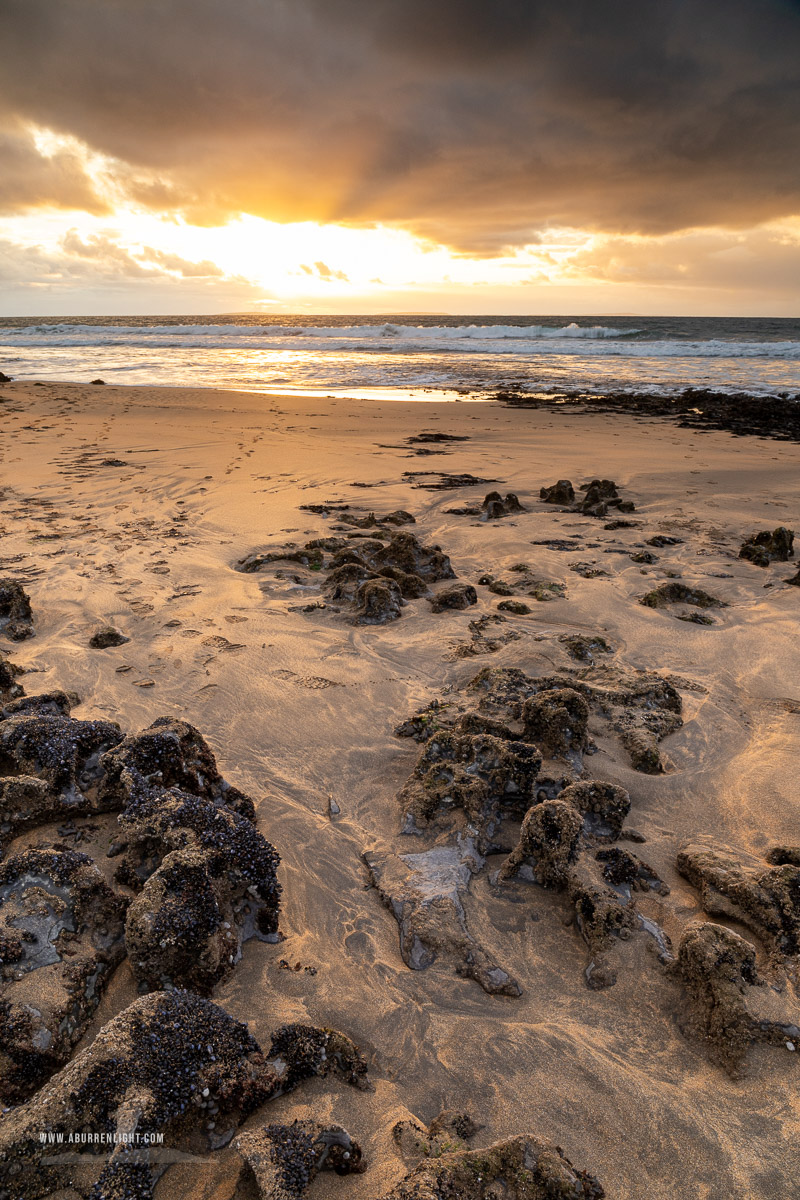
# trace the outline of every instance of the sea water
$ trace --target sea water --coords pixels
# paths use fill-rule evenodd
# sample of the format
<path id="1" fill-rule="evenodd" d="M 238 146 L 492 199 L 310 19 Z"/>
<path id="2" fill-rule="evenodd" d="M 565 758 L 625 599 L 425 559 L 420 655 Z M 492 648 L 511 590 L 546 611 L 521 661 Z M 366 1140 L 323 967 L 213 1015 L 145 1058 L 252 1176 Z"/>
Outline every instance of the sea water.
<path id="1" fill-rule="evenodd" d="M 248 390 L 398 397 L 482 399 L 504 388 L 539 393 L 625 391 L 676 394 L 689 387 L 763 395 L 800 392 L 800 320 L 759 318 L 470 316 L 269 316 L 247 313 L 218 315 L 46 318 L 0 318 L 0 369 L 15 378 L 85 382 L 100 376 L 106 383 L 227 387 Z"/>

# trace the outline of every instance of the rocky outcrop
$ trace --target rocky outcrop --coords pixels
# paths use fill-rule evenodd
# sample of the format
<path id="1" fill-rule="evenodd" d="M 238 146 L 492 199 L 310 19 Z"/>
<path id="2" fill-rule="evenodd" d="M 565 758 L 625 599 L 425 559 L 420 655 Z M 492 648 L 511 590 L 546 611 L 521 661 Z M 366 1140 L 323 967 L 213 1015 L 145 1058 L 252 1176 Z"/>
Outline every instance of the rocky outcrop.
<path id="1" fill-rule="evenodd" d="M 18 581 L 11 578 L 0 578 L 0 635 L 14 641 L 21 641 L 34 636 L 33 615 L 29 596 Z"/>
<path id="2" fill-rule="evenodd" d="M 124 921 L 127 902 L 109 888 L 88 855 L 63 850 L 29 850 L 12 856 L 0 865 L 0 1099 L 6 1104 L 20 1104 L 66 1062 L 73 1047 L 87 1027 L 112 972 L 124 956 Z"/>
<path id="3" fill-rule="evenodd" d="M 768 567 L 772 562 L 787 562 L 793 555 L 794 531 L 790 530 L 785 527 L 779 527 L 771 531 L 762 531 L 754 534 L 745 540 L 739 551 L 739 558 L 745 559 L 757 566 L 764 568 Z"/>
<path id="4" fill-rule="evenodd" d="M 125 635 L 113 625 L 105 624 L 98 627 L 92 634 L 89 640 L 89 646 L 93 649 L 102 649 L 120 646 L 129 642 L 130 638 Z"/>
<path id="5" fill-rule="evenodd" d="M 722 847 L 699 844 L 685 844 L 677 856 L 677 868 L 699 891 L 704 911 L 713 916 L 721 916 L 738 921 L 753 931 L 776 960 L 792 958 L 800 953 L 800 864 L 790 860 L 767 866 L 752 856 Z"/>
<path id="6" fill-rule="evenodd" d="M 785 1023 L 758 1015 L 758 990 L 764 984 L 757 972 L 754 946 L 725 926 L 705 922 L 687 927 L 680 941 L 676 969 L 691 1003 L 691 1009 L 682 1015 L 681 1024 L 686 1033 L 701 1040 L 712 1060 L 723 1066 L 732 1074 L 737 1073 L 750 1047 L 759 1042 L 794 1049 L 800 1041 L 800 1028 L 792 1020 Z"/>
<path id="7" fill-rule="evenodd" d="M 432 611 L 436 613 L 448 610 L 463 610 L 477 603 L 477 591 L 471 584 L 457 583 L 438 591 L 430 600 Z"/>
<path id="8" fill-rule="evenodd" d="M 573 1166 L 557 1145 L 528 1136 L 520 1136 L 477 1150 L 464 1148 L 450 1149 L 423 1159 L 412 1171 L 385 1196 L 382 1200 L 494 1200 L 575 1200 L 600 1200 L 606 1193 L 595 1177 Z"/>
<path id="9" fill-rule="evenodd" d="M 437 846 L 418 853 L 396 854 L 379 847 L 366 850 L 362 856 L 369 870 L 370 881 L 398 922 L 401 954 L 405 964 L 415 971 L 428 968 L 441 956 L 454 963 L 457 974 L 475 980 L 489 994 L 517 996 L 522 992 L 516 981 L 470 933 L 464 906 L 472 874 L 484 862 L 469 839 L 459 838 L 450 844 Z"/>
<path id="10" fill-rule="evenodd" d="M 361 1148 L 340 1125 L 325 1126 L 311 1121 L 294 1121 L 291 1125 L 271 1124 L 238 1136 L 233 1143 L 244 1163 L 233 1200 L 301 1200 L 308 1195 L 309 1186 L 322 1169 L 332 1170 L 341 1176 L 364 1171 Z"/>
<path id="11" fill-rule="evenodd" d="M 502 815 L 515 812 L 522 815 L 530 805 L 532 789 L 541 766 L 542 758 L 538 750 L 526 742 L 485 733 L 465 734 L 442 732 L 434 735 L 427 743 L 411 777 L 400 793 L 407 828 L 424 828 L 439 815 L 461 808 L 484 840 L 490 837 Z"/>
<path id="12" fill-rule="evenodd" d="M 262 1104 L 314 1076 L 337 1074 L 354 1087 L 366 1088 L 366 1063 L 354 1043 L 336 1031 L 300 1025 L 283 1026 L 273 1037 L 269 1051 L 264 1053 L 247 1029 L 214 1004 L 186 991 L 174 991 L 141 998 L 105 1025 L 95 1039 L 32 1100 L 7 1114 L 0 1124 L 0 1178 L 13 1179 L 15 1200 L 39 1200 L 68 1185 L 96 1196 L 151 1198 L 154 1179 L 146 1149 L 153 1134 L 163 1136 L 163 1147 L 206 1151 L 227 1144 L 243 1118 Z M 39 1139 L 43 1129 L 56 1141 L 89 1130 L 109 1134 L 109 1140 L 82 1145 L 80 1162 L 52 1165 L 52 1148 Z"/>

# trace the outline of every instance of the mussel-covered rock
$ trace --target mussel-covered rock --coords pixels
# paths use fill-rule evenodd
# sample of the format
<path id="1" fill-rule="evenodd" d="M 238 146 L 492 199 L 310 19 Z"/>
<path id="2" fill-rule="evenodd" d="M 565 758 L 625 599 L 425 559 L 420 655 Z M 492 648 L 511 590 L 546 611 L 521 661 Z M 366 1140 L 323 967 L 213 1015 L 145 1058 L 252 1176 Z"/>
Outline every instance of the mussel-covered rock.
<path id="1" fill-rule="evenodd" d="M 140 998 L 105 1025 L 89 1047 L 81 1052 L 32 1100 L 7 1114 L 0 1124 L 0 1197 L 6 1200 L 39 1200 L 69 1185 L 86 1195 L 94 1184 L 94 1197 L 150 1198 L 155 1177 L 148 1160 L 148 1143 L 183 1150 L 208 1150 L 227 1144 L 243 1118 L 266 1101 L 317 1075 L 338 1074 L 355 1087 L 366 1088 L 366 1063 L 354 1043 L 336 1031 L 298 1025 L 285 1026 L 276 1032 L 266 1055 L 245 1026 L 214 1004 L 189 992 L 177 990 Z M 45 1130 L 55 1143 L 91 1130 L 108 1136 L 82 1144 L 79 1162 L 53 1163 L 52 1147 L 39 1138 Z"/>
<path id="2" fill-rule="evenodd" d="M 361 1146 L 339 1125 L 325 1125 L 310 1121 L 295 1121 L 290 1124 L 270 1124 L 240 1135 L 233 1144 L 243 1161 L 243 1167 L 233 1200 L 301 1200 L 308 1195 L 309 1186 L 319 1172 L 325 1169 L 344 1175 L 363 1171 Z"/>
<path id="3" fill-rule="evenodd" d="M 125 856 L 117 874 L 122 881 L 139 891 L 172 851 L 193 849 L 204 859 L 209 877 L 223 904 L 231 904 L 239 930 L 237 937 L 256 935 L 270 937 L 276 934 L 281 890 L 276 873 L 280 859 L 276 850 L 255 828 L 250 821 L 229 809 L 204 798 L 173 789 L 145 789 L 129 804 L 119 818 Z M 166 913 L 174 910 L 173 886 L 180 893 L 182 886 L 176 876 L 172 885 L 162 875 Z"/>

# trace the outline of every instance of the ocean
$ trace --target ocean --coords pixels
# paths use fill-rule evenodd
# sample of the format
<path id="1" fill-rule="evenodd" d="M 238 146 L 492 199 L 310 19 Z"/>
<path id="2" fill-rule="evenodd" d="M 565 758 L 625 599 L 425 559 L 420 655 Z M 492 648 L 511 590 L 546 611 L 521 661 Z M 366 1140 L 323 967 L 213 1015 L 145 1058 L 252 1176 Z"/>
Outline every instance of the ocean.
<path id="1" fill-rule="evenodd" d="M 229 387 L 253 391 L 274 391 L 423 399 L 486 399 L 500 388 L 555 395 L 564 392 L 653 392 L 671 396 L 691 387 L 759 396 L 800 392 L 800 319 L 597 316 L 530 317 L 417 315 L 365 316 L 275 316 L 247 313 L 203 316 L 0 318 L 0 369 L 15 378 L 84 382 L 100 376 L 106 383 Z"/>

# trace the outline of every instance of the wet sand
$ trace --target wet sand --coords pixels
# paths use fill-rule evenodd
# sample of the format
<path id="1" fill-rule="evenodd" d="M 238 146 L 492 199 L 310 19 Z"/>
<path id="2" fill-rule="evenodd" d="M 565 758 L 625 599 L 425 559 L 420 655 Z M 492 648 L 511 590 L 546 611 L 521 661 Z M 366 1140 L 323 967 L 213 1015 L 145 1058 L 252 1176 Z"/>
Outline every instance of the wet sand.
<path id="1" fill-rule="evenodd" d="M 638 905 L 677 945 L 686 924 L 704 917 L 698 892 L 675 868 L 683 842 L 712 842 L 761 859 L 770 846 L 800 844 L 796 780 L 800 732 L 799 588 L 786 585 L 797 560 L 759 568 L 737 557 L 743 539 L 758 530 L 797 526 L 800 497 L 798 446 L 634 417 L 554 409 L 517 410 L 492 404 L 405 404 L 191 390 L 10 383 L 0 388 L 0 575 L 19 579 L 32 599 L 35 637 L 0 649 L 23 668 L 25 691 L 73 690 L 83 699 L 74 716 L 118 721 L 127 733 L 165 715 L 186 718 L 208 738 L 225 778 L 255 799 L 258 828 L 281 852 L 282 944 L 251 942 L 213 999 L 266 1043 L 275 1027 L 293 1020 L 341 1029 L 367 1053 L 374 1092 L 357 1092 L 327 1078 L 279 1100 L 247 1123 L 311 1117 L 343 1124 L 364 1148 L 368 1171 L 346 1179 L 320 1175 L 310 1195 L 375 1200 L 405 1173 L 390 1131 L 405 1116 L 429 1123 L 443 1107 L 465 1109 L 483 1126 L 475 1145 L 526 1132 L 552 1140 L 620 1200 L 698 1196 L 713 1200 L 789 1197 L 800 1185 L 800 1053 L 757 1044 L 733 1078 L 680 1030 L 686 992 L 653 954 L 653 939 L 639 931 L 620 949 L 616 984 L 599 992 L 586 987 L 587 954 L 564 896 L 521 881 L 502 894 L 489 883 L 496 856 L 471 881 L 465 905 L 470 931 L 519 981 L 521 996 L 489 995 L 443 956 L 424 971 L 411 971 L 400 957 L 397 923 L 370 884 L 362 853 L 377 842 L 407 854 L 398 795 L 421 753 L 416 742 L 392 734 L 397 724 L 436 697 L 451 700 L 482 667 L 517 667 L 534 677 L 573 667 L 560 636 L 600 634 L 611 646 L 610 664 L 678 677 L 684 725 L 661 743 L 666 773 L 641 775 L 609 739 L 585 763 L 585 775 L 627 787 L 633 802 L 627 824 L 645 836 L 640 853 L 671 889 Z M 252 550 L 326 536 L 338 518 L 301 510 L 301 504 L 348 503 L 360 515 L 408 510 L 420 542 L 442 546 L 459 580 L 477 586 L 478 605 L 436 613 L 425 598 L 408 600 L 398 621 L 354 626 L 347 610 L 313 609 L 324 583 L 283 564 L 248 575 L 233 567 Z M 521 561 L 540 579 L 566 585 L 566 596 L 530 604 L 530 615 L 510 615 L 495 629 L 515 637 L 485 653 L 467 653 L 477 617 L 496 614 L 502 596 L 477 582 L 486 572 L 509 581 Z M 561 479 L 583 482 L 611 478 L 635 504 L 634 527 L 605 530 L 603 521 L 539 502 L 539 488 Z M 156 1187 L 157 1197 L 229 1198 L 239 1161 L 230 1147 L 203 1164 L 172 1166 Z M 636 602 L 671 576 L 727 602 L 704 627 Z M 129 967 L 119 966 L 80 1047 L 138 995 Z M 487 522 L 444 510 L 479 502 L 492 489 L 516 493 L 525 511 Z M 403 472 L 472 473 L 493 482 L 452 491 L 415 487 Z M 101 621 L 115 624 L 131 641 L 114 649 L 89 650 L 88 637 Z M 656 533 L 682 538 L 645 566 L 630 559 Z M 114 863 L 101 855 L 103 829 L 80 844 L 112 880 Z M 789 971 L 778 1002 L 798 1020 L 797 992 Z M 406 442 L 424 430 L 469 438 L 449 444 Z M 47 840 L 41 827 L 11 842 L 5 852 Z M 586 561 L 608 574 L 586 577 L 569 567 Z M 316 967 L 316 974 L 280 968 L 279 961 Z M 537 543 L 574 540 L 574 551 Z"/>

